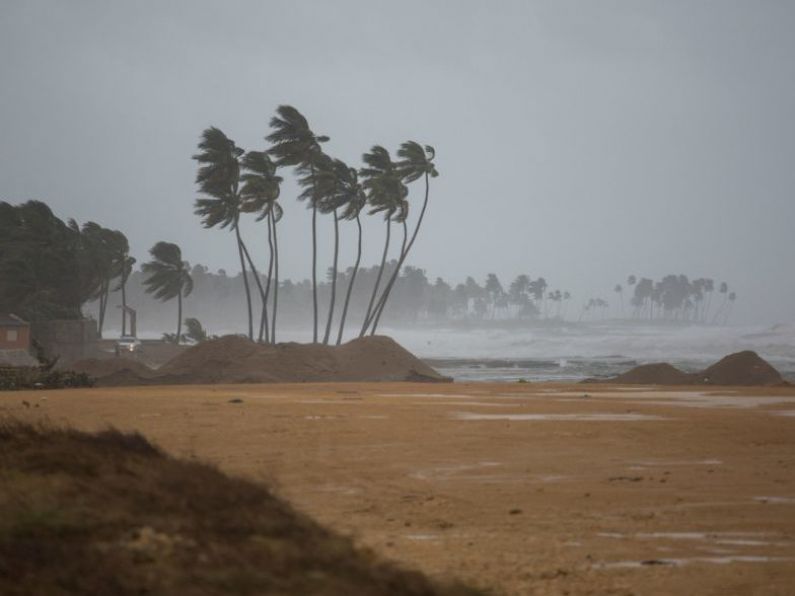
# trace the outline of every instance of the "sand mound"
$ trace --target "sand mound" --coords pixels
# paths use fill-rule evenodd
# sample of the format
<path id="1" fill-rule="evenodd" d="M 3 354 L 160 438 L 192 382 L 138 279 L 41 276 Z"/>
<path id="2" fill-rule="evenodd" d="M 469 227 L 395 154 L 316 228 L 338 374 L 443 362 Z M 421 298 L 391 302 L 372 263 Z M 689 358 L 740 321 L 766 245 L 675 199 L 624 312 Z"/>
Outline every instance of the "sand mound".
<path id="1" fill-rule="evenodd" d="M 421 381 L 440 382 L 449 381 L 388 337 L 379 336 L 356 339 L 340 346 L 288 343 L 273 345 L 260 345 L 240 336 L 226 336 L 190 347 L 156 371 L 135 362 L 124 360 L 91 360 L 78 363 L 79 369 L 98 379 L 99 385 L 254 383 L 283 382 L 381 381 Z"/>
<path id="2" fill-rule="evenodd" d="M 761 386 L 768 385 L 779 385 L 785 382 L 777 370 L 753 351 L 741 351 L 727 356 L 698 374 L 701 382 L 714 385 Z"/>
<path id="3" fill-rule="evenodd" d="M 667 363 L 652 363 L 638 366 L 610 380 L 610 382 L 632 384 L 682 385 L 698 383 L 697 379 L 692 375 L 684 372 Z"/>
<path id="4" fill-rule="evenodd" d="M 625 373 L 606 380 L 589 379 L 585 382 L 602 382 L 624 384 L 659 385 L 714 385 L 759 386 L 781 385 L 786 383 L 777 370 L 752 350 L 730 354 L 701 372 L 693 373 L 686 373 L 667 363 L 646 364 L 636 367 Z"/>
<path id="5" fill-rule="evenodd" d="M 257 594 L 345 596 L 474 596 L 480 592 L 456 585 L 442 584 L 381 559 L 299 513 L 265 486 L 226 476 L 214 466 L 168 456 L 138 433 L 126 434 L 112 429 L 90 434 L 67 428 L 52 428 L 2 420 L 0 426 L 4 474 L 0 489 L 0 594 L 96 594 L 122 596 L 140 595 L 237 596 Z"/>
<path id="6" fill-rule="evenodd" d="M 69 365 L 70 370 L 84 373 L 97 380 L 97 386 L 114 386 L 143 384 L 155 376 L 155 371 L 137 361 L 120 357 L 114 358 L 98 359 L 94 358 L 81 360 Z"/>

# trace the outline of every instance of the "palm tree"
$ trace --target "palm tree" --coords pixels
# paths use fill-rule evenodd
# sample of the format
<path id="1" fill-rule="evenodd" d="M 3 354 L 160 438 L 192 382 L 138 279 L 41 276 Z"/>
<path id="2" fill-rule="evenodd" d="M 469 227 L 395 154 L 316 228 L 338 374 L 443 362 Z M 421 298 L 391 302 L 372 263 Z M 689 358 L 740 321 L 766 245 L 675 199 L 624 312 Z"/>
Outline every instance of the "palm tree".
<path id="1" fill-rule="evenodd" d="M 178 322 L 175 343 L 179 344 L 181 339 L 182 319 L 182 297 L 190 294 L 193 289 L 193 282 L 190 272 L 190 266 L 188 262 L 182 260 L 181 250 L 176 244 L 160 241 L 150 249 L 152 260 L 142 265 L 142 271 L 149 276 L 144 281 L 147 293 L 152 293 L 157 300 L 166 301 L 178 297 Z"/>
<path id="2" fill-rule="evenodd" d="M 249 339 L 253 340 L 253 321 L 250 289 L 247 275 L 244 245 L 240 234 L 239 223 L 241 208 L 241 199 L 238 192 L 240 173 L 240 159 L 244 152 L 218 128 L 212 127 L 203 131 L 201 140 L 198 146 L 200 152 L 192 157 L 200 164 L 196 178 L 200 191 L 208 197 L 196 199 L 194 212 L 202 218 L 202 223 L 205 228 L 220 226 L 221 230 L 228 227 L 235 231 L 247 305 Z"/>
<path id="3" fill-rule="evenodd" d="M 618 294 L 620 299 L 620 316 L 624 317 L 623 316 L 623 288 L 620 284 L 616 284 L 614 288 L 614 292 Z"/>
<path id="4" fill-rule="evenodd" d="M 127 308 L 126 291 L 126 285 L 129 277 L 136 262 L 135 258 L 125 253 L 122 259 L 121 279 L 118 286 L 117 285 L 116 290 L 121 290 L 122 300 L 122 336 L 126 335 Z"/>
<path id="5" fill-rule="evenodd" d="M 308 180 L 310 207 L 312 211 L 312 276 L 313 298 L 313 341 L 317 344 L 318 334 L 317 279 L 317 236 L 316 232 L 317 204 L 318 199 L 315 192 L 315 164 L 321 151 L 320 144 L 329 140 L 327 136 L 317 135 L 311 130 L 305 117 L 293 106 L 284 105 L 277 107 L 277 115 L 270 120 L 270 127 L 274 131 L 265 138 L 274 145 L 269 151 L 276 159 L 277 166 L 295 166 Z"/>
<path id="6" fill-rule="evenodd" d="M 408 184 L 424 177 L 425 183 L 425 192 L 423 204 L 410 240 L 402 251 L 396 267 L 384 291 L 377 307 L 377 313 L 373 322 L 372 335 L 376 332 L 379 321 L 396 279 L 405 260 L 415 241 L 427 208 L 429 196 L 429 179 L 439 175 L 434 163 L 435 151 L 433 147 L 429 145 L 422 146 L 414 141 L 408 141 L 403 143 L 397 153 L 403 159 L 398 163 L 399 174 L 404 184 Z"/>
<path id="7" fill-rule="evenodd" d="M 340 195 L 340 201 L 344 206 L 341 218 L 348 221 L 355 220 L 357 225 L 357 255 L 348 284 L 337 337 L 336 345 L 340 345 L 342 340 L 348 310 L 351 296 L 360 264 L 362 251 L 362 228 L 360 216 L 362 210 L 366 204 L 367 198 L 363 187 L 359 182 L 356 169 L 347 167 L 343 162 L 338 161 L 337 169 L 338 189 Z"/>
<path id="8" fill-rule="evenodd" d="M 332 214 L 334 223 L 334 249 L 332 265 L 329 275 L 329 279 L 331 286 L 330 299 L 323 344 L 327 345 L 329 341 L 335 308 L 338 271 L 339 241 L 339 222 L 338 209 L 343 208 L 347 199 L 347 195 L 341 191 L 340 173 L 344 174 L 348 170 L 348 166 L 341 161 L 333 159 L 323 153 L 319 153 L 315 162 L 314 182 L 312 189 L 316 198 L 317 208 L 322 214 Z"/>
<path id="9" fill-rule="evenodd" d="M 281 218 L 282 210 L 277 201 L 280 194 L 280 185 L 283 179 L 276 174 L 276 166 L 271 160 L 267 152 L 250 151 L 241 159 L 241 166 L 244 173 L 240 177 L 241 186 L 240 190 L 241 204 L 241 212 L 258 212 L 257 221 L 265 220 L 268 227 L 269 262 L 266 287 L 262 294 L 262 310 L 258 337 L 258 341 L 275 341 L 273 332 L 269 334 L 267 306 L 271 285 L 275 254 L 273 237 L 275 224 L 270 220 L 277 220 Z M 275 331 L 276 305 L 275 303 L 273 315 L 273 327 Z"/>
<path id="10" fill-rule="evenodd" d="M 92 297 L 99 301 L 98 335 L 102 336 L 111 283 L 116 278 L 123 274 L 125 256 L 129 250 L 129 245 L 126 237 L 120 231 L 107 229 L 93 222 L 88 222 L 83 225 L 80 236 L 93 276 L 99 282 Z"/>
<path id="11" fill-rule="evenodd" d="M 376 298 L 386 263 L 391 233 L 391 224 L 393 220 L 404 223 L 407 215 L 407 204 L 405 198 L 408 194 L 408 190 L 402 181 L 399 173 L 388 151 L 381 146 L 376 145 L 371 148 L 370 152 L 363 155 L 365 166 L 359 171 L 363 181 L 362 185 L 367 195 L 367 201 L 370 206 L 369 214 L 383 213 L 386 224 L 385 242 L 381 261 L 376 279 L 359 336 L 363 336 L 369 327 L 376 312 Z"/>

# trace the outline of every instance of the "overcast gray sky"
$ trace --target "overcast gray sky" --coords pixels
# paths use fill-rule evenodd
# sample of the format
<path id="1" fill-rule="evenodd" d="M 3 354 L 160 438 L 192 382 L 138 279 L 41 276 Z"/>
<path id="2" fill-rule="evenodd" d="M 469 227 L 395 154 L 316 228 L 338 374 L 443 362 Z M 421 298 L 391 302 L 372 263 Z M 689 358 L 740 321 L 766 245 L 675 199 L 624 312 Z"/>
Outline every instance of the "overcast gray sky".
<path id="1" fill-rule="evenodd" d="M 327 151 L 354 164 L 374 142 L 394 150 L 406 138 L 436 146 L 441 176 L 432 183 L 430 212 L 409 262 L 454 282 L 495 271 L 506 284 L 518 273 L 544 276 L 553 288 L 570 289 L 577 298 L 612 297 L 611 287 L 631 273 L 655 277 L 671 272 L 727 280 L 738 293 L 737 311 L 744 322 L 795 321 L 795 196 L 795 1 L 450 1 L 159 1 L 1 0 L 0 5 L 0 199 L 15 202 L 34 198 L 49 202 L 59 216 L 94 221 L 125 232 L 139 261 L 158 239 L 179 242 L 187 260 L 236 271 L 236 248 L 229 232 L 203 230 L 193 212 L 195 163 L 190 160 L 202 128 L 215 124 L 247 149 L 263 149 L 268 122 L 278 104 L 291 103 L 303 111 L 316 131 L 331 136 Z M 283 189 L 282 274 L 295 279 L 309 277 L 309 216 L 289 184 Z M 368 222 L 366 261 L 375 262 L 381 247 L 380 226 Z M 264 259 L 264 228 L 251 221 L 243 233 Z M 343 245 L 343 262 L 351 262 L 353 228 Z M 322 270 L 330 263 L 330 242 L 323 236 Z M 421 203 L 419 185 L 410 198 Z"/>

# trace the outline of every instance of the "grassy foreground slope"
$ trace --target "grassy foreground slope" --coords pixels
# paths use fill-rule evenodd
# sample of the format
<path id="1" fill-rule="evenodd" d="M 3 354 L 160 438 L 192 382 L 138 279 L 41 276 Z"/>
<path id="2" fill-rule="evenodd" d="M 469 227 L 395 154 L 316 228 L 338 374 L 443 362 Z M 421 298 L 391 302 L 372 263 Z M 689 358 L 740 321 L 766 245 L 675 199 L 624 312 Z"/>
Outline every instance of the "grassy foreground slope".
<path id="1" fill-rule="evenodd" d="M 227 476 L 207 464 L 170 458 L 140 435 L 109 430 L 95 434 L 8 421 L 0 423 L 0 593 L 5 595 L 96 594 L 153 594 L 208 595 L 217 594 L 344 595 L 463 595 L 476 593 L 466 588 L 437 585 L 419 573 L 402 570 L 354 548 L 349 540 L 327 531 L 268 492 L 264 486 Z"/>

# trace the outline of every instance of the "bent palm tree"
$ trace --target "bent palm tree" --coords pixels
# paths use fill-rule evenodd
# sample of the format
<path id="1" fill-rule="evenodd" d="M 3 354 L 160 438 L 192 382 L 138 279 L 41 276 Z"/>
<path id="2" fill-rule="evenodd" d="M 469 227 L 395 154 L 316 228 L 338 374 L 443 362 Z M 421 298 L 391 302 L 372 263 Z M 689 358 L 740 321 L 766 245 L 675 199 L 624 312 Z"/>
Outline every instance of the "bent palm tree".
<path id="1" fill-rule="evenodd" d="M 241 202 L 241 211 L 258 213 L 257 221 L 265 220 L 268 227 L 269 260 L 268 273 L 265 290 L 261 293 L 262 301 L 262 310 L 258 337 L 258 341 L 270 341 L 267 307 L 271 285 L 271 280 L 274 263 L 274 252 L 271 219 L 278 213 L 278 218 L 281 218 L 281 208 L 277 202 L 280 192 L 281 177 L 276 174 L 276 167 L 266 152 L 250 151 L 241 159 L 241 165 L 244 172 L 240 177 L 242 185 L 240 190 Z M 276 313 L 274 309 L 274 325 Z"/>
<path id="2" fill-rule="evenodd" d="M 317 135 L 311 130 L 305 117 L 293 106 L 283 105 L 277 108 L 277 115 L 271 119 L 270 124 L 273 132 L 265 138 L 274 146 L 268 151 L 276 157 L 277 166 L 290 166 L 297 167 L 300 173 L 304 174 L 308 181 L 309 195 L 302 194 L 303 198 L 309 197 L 312 211 L 312 276 L 313 298 L 313 341 L 317 344 L 318 334 L 317 276 L 317 242 L 316 225 L 318 201 L 315 191 L 315 164 L 320 152 L 320 144 L 329 140 L 327 136 Z"/>
<path id="3" fill-rule="evenodd" d="M 367 198 L 363 188 L 359 182 L 356 168 L 340 168 L 338 175 L 340 186 L 340 193 L 345 194 L 345 208 L 341 217 L 345 220 L 355 220 L 357 225 L 357 255 L 347 289 L 337 337 L 336 344 L 340 346 L 342 339 L 348 310 L 351 296 L 360 264 L 362 251 L 362 228 L 360 214 L 366 203 Z"/>
<path id="4" fill-rule="evenodd" d="M 328 344 L 330 338 L 336 302 L 336 289 L 338 274 L 339 237 L 339 209 L 344 209 L 350 200 L 354 199 L 357 189 L 361 192 L 361 187 L 358 186 L 355 170 L 351 170 L 345 163 L 338 159 L 325 158 L 318 161 L 318 169 L 315 176 L 317 192 L 319 198 L 318 207 L 321 212 L 325 214 L 332 213 L 334 220 L 334 251 L 333 262 L 330 275 L 331 287 L 329 306 L 326 327 L 323 341 L 324 345 Z"/>
<path id="5" fill-rule="evenodd" d="M 386 287 L 378 304 L 371 334 L 375 334 L 381 316 L 383 312 L 390 293 L 399 274 L 401 268 L 416 239 L 419 230 L 422 224 L 428 203 L 429 195 L 429 179 L 439 175 L 434 163 L 435 155 L 435 149 L 428 145 L 424 147 L 413 141 L 408 141 L 403 143 L 398 151 L 398 156 L 402 158 L 398 165 L 399 173 L 403 183 L 407 184 L 413 182 L 422 177 L 425 181 L 425 195 L 421 210 L 410 240 L 402 251 L 396 267 Z"/>
<path id="6" fill-rule="evenodd" d="M 146 287 L 146 292 L 153 294 L 155 298 L 164 302 L 178 297 L 178 323 L 175 342 L 180 344 L 182 324 L 182 297 L 190 294 L 193 289 L 193 281 L 189 273 L 190 267 L 188 263 L 182 260 L 181 250 L 176 244 L 160 241 L 150 249 L 152 260 L 142 265 L 142 271 L 149 276 L 143 282 Z"/>
<path id="7" fill-rule="evenodd" d="M 362 185 L 367 195 L 367 201 L 370 206 L 369 214 L 383 213 L 386 224 L 385 244 L 380 265 L 359 336 L 362 337 L 368 330 L 376 311 L 376 299 L 384 270 L 389 247 L 391 232 L 391 224 L 396 213 L 399 213 L 398 219 L 404 221 L 407 214 L 405 200 L 408 190 L 402 182 L 400 177 L 388 151 L 381 146 L 375 145 L 370 152 L 363 155 L 363 160 L 366 165 L 359 171 L 363 181 Z"/>
<path id="8" fill-rule="evenodd" d="M 200 152 L 192 157 L 200 164 L 196 178 L 199 190 L 208 197 L 196 199 L 194 212 L 202 218 L 202 224 L 206 229 L 218 226 L 222 229 L 229 227 L 235 231 L 238 251 L 245 291 L 248 320 L 248 337 L 253 341 L 253 325 L 251 297 L 244 254 L 245 250 L 239 229 L 241 206 L 238 190 L 240 171 L 240 159 L 244 152 L 218 128 L 212 127 L 203 131 L 201 140 L 198 146 Z"/>

